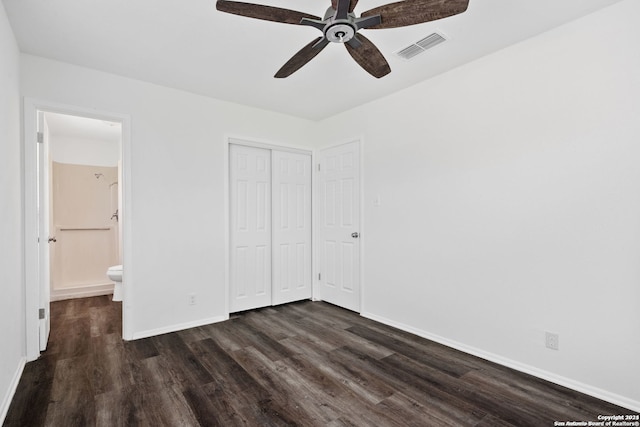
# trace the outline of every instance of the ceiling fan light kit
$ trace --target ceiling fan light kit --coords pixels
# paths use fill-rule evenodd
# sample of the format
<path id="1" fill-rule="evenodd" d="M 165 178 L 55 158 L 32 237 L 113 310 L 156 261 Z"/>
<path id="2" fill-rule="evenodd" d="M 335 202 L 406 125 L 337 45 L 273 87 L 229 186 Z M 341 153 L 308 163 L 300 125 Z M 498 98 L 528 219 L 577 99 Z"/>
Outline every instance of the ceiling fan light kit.
<path id="1" fill-rule="evenodd" d="M 349 54 L 363 69 L 376 78 L 380 78 L 390 73 L 390 66 L 378 48 L 369 40 L 358 32 L 362 29 L 379 29 L 403 27 L 433 21 L 462 13 L 467 9 L 469 0 L 405 0 L 380 6 L 362 13 L 359 19 L 353 12 L 359 0 L 332 0 L 332 5 L 327 10 L 323 19 L 309 14 L 282 8 L 227 0 L 217 0 L 216 7 L 219 11 L 262 20 L 298 25 L 310 26 L 322 31 L 322 36 L 313 40 L 299 51 L 275 73 L 275 78 L 285 78 L 292 74 L 310 61 L 330 43 L 344 44 Z"/>

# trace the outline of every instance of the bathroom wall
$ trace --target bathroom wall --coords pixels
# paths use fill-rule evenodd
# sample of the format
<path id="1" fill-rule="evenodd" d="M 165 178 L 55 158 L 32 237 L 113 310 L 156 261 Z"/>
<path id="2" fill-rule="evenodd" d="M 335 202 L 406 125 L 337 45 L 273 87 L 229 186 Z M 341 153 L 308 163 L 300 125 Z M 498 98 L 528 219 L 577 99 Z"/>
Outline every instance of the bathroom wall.
<path id="1" fill-rule="evenodd" d="M 2 294 L 0 298 L 0 362 L 0 424 L 2 424 L 25 361 L 25 315 L 22 229 L 23 225 L 22 207 L 22 188 L 20 126 L 19 61 L 19 51 L 5 13 L 4 4 L 0 1 L 0 196 L 0 287 Z"/>
<path id="2" fill-rule="evenodd" d="M 57 133 L 53 136 L 55 143 L 51 154 L 52 160 L 60 163 L 118 167 L 117 180 L 110 182 L 111 198 L 111 217 L 122 206 L 121 195 L 121 143 L 122 127 L 120 123 L 112 123 L 106 124 L 100 120 L 102 125 L 109 126 L 112 130 L 108 134 L 89 132 L 82 138 L 71 135 L 73 129 L 67 129 Z M 119 212 L 119 219 L 111 221 L 111 226 L 115 228 L 117 236 L 116 243 L 118 253 L 116 264 L 122 264 L 122 237 L 121 216 Z M 114 139 L 114 133 L 120 134 L 120 138 Z"/>
<path id="3" fill-rule="evenodd" d="M 120 131 L 120 124 L 109 125 L 99 120 L 45 113 L 45 119 L 50 125 L 50 162 L 52 191 L 51 198 L 51 235 L 55 236 L 57 241 L 51 245 L 51 300 L 55 300 L 108 294 L 112 292 L 113 285 L 106 276 L 106 268 L 120 263 L 118 240 L 118 221 L 111 218 L 118 208 L 117 196 L 119 176 L 117 167 L 120 156 L 120 144 L 117 135 Z M 117 130 L 111 131 L 112 126 L 117 126 Z"/>
<path id="4" fill-rule="evenodd" d="M 117 166 L 120 156 L 120 148 L 117 142 L 92 138 L 81 138 L 55 134 L 51 136 L 54 140 L 51 155 L 52 161 L 70 164 L 78 164 L 102 166 Z"/>
<path id="5" fill-rule="evenodd" d="M 117 208 L 117 194 L 118 168 L 92 165 L 81 165 L 52 162 L 52 226 L 51 234 L 55 236 L 57 241 L 51 246 L 51 299 L 56 300 L 112 293 L 113 285 L 105 275 L 108 267 L 119 263 L 117 241 L 118 237 L 117 220 L 110 218 Z M 52 145 L 56 145 L 53 137 Z"/>

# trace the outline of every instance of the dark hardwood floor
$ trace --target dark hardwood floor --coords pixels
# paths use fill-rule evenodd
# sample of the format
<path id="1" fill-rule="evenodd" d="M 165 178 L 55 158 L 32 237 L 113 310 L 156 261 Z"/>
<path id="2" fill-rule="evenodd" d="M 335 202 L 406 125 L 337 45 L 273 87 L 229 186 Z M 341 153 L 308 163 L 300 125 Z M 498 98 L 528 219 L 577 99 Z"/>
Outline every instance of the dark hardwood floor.
<path id="1" fill-rule="evenodd" d="M 5 426 L 233 426 L 237 425 L 260 426 L 552 426 L 555 421 L 597 421 L 597 415 L 631 414 L 631 411 L 474 357 L 366 319 L 326 303 L 308 301 L 242 313 L 225 322 L 130 342 L 121 341 L 121 306 L 104 297 L 52 302 L 52 327 L 49 347 L 40 359 L 27 364 L 5 422 Z"/>

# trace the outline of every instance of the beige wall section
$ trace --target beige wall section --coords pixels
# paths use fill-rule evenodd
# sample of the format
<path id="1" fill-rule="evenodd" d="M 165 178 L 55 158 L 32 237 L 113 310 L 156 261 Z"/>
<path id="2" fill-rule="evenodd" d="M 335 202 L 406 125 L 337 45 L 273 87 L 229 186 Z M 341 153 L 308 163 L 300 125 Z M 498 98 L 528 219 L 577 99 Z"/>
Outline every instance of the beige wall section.
<path id="1" fill-rule="evenodd" d="M 52 162 L 52 214 L 54 235 L 57 241 L 52 247 L 51 258 L 52 300 L 112 293 L 113 286 L 106 276 L 106 271 L 108 267 L 119 263 L 117 239 L 118 233 L 118 222 L 111 218 L 118 207 L 117 196 L 118 167 L 76 165 Z"/>

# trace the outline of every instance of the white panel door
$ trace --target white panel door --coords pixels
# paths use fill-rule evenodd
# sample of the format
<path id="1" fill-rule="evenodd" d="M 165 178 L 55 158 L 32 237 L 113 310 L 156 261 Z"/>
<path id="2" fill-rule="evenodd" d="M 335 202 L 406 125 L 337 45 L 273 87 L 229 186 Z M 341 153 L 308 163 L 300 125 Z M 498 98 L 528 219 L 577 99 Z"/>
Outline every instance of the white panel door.
<path id="1" fill-rule="evenodd" d="M 46 350 L 50 331 L 50 289 L 51 285 L 50 278 L 50 244 L 55 243 L 55 236 L 50 238 L 50 199 L 49 136 L 49 132 L 43 112 L 38 112 L 38 132 L 42 135 L 42 139 L 37 148 L 38 158 L 38 166 L 37 170 L 38 176 L 37 190 L 38 194 L 38 203 L 39 269 L 39 308 L 41 311 L 39 329 L 39 343 L 40 351 Z"/>
<path id="2" fill-rule="evenodd" d="M 271 150 L 231 144 L 230 149 L 230 313 L 271 305 L 272 286 L 271 277 Z"/>
<path id="3" fill-rule="evenodd" d="M 273 225 L 273 305 L 311 298 L 311 156 L 296 153 L 272 151 Z"/>
<path id="4" fill-rule="evenodd" d="M 360 222 L 360 183 L 359 142 L 353 142 L 320 151 L 319 191 L 318 228 L 319 291 L 318 296 L 323 300 L 354 311 L 360 312 L 360 246 L 359 242 Z"/>

